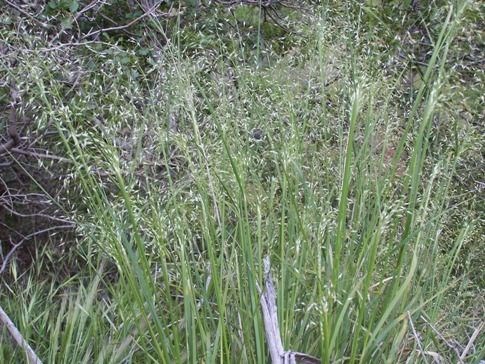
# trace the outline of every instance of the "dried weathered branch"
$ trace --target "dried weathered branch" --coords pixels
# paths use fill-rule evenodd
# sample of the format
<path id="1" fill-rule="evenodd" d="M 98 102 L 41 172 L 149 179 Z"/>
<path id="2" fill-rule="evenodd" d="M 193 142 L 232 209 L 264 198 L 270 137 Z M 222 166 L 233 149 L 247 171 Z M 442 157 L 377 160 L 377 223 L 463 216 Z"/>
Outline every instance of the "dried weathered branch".
<path id="1" fill-rule="evenodd" d="M 39 153 L 33 150 L 28 150 L 17 148 L 12 148 L 10 152 L 20 154 L 26 155 L 40 159 L 48 159 L 55 160 L 59 162 L 69 163 L 73 162 L 69 159 L 62 157 L 56 155 L 43 153 Z"/>
<path id="2" fill-rule="evenodd" d="M 409 311 L 407 311 L 407 314 L 410 325 L 415 339 L 419 349 L 421 353 L 425 353 L 424 352 L 421 342 L 420 335 L 419 336 L 415 329 L 414 323 L 413 323 L 411 315 Z"/>
<path id="3" fill-rule="evenodd" d="M 320 360 L 308 354 L 292 351 L 285 351 L 283 347 L 278 323 L 276 299 L 276 293 L 270 271 L 270 261 L 269 257 L 264 257 L 264 264 L 265 288 L 264 292 L 260 292 L 260 301 L 262 310 L 265 329 L 265 333 L 270 354 L 272 362 L 272 364 L 292 364 L 296 363 L 311 364 L 321 364 Z"/>
<path id="4" fill-rule="evenodd" d="M 276 295 L 270 271 L 270 262 L 269 257 L 265 257 L 264 262 L 265 290 L 260 298 L 265 328 L 265 332 L 270 355 L 272 359 L 272 363 L 275 364 L 283 363 L 284 351 L 280 334 L 277 315 Z"/>
<path id="5" fill-rule="evenodd" d="M 29 364 L 42 364 L 42 362 L 34 351 L 28 343 L 23 337 L 20 332 L 12 321 L 2 308 L 0 306 L 0 322 L 5 325 L 10 335 L 17 345 L 21 347 L 25 352 L 27 356 Z"/>
<path id="6" fill-rule="evenodd" d="M 459 359 L 461 355 L 461 354 L 457 349 L 455 345 L 451 344 L 432 324 L 422 315 L 421 314 L 421 319 L 430 327 L 445 344 L 450 348 L 455 351 L 456 354 Z"/>
<path id="7" fill-rule="evenodd" d="M 480 333 L 483 329 L 485 325 L 484 321 L 483 323 L 482 321 L 477 328 L 474 331 L 469 341 L 459 358 L 460 360 L 461 361 L 462 361 L 467 357 L 468 353 L 472 347 L 474 342 Z"/>

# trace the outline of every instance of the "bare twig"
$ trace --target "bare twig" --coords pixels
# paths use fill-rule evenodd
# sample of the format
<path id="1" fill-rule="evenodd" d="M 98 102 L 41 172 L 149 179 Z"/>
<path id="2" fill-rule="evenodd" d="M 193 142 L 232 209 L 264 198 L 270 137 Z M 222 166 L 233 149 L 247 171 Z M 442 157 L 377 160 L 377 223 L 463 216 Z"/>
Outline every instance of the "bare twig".
<path id="1" fill-rule="evenodd" d="M 23 214 L 14 210 L 11 208 L 6 205 L 8 204 L 2 204 L 1 206 L 8 212 L 13 215 L 21 217 L 38 217 L 48 219 L 54 221 L 55 221 L 66 224 L 73 224 L 71 221 L 64 219 L 52 216 L 42 213 Z"/>
<path id="2" fill-rule="evenodd" d="M 23 234 L 22 234 L 18 231 L 11 227 L 1 221 L 0 222 L 0 226 L 2 226 L 6 229 L 15 234 L 23 238 L 24 237 Z"/>
<path id="3" fill-rule="evenodd" d="M 456 347 L 449 342 L 429 321 L 428 322 L 424 316 L 421 316 L 421 317 L 425 323 L 427 323 L 430 327 L 438 336 L 448 347 L 454 350 L 461 363 L 462 361 L 460 358 L 461 355 L 460 354 Z"/>
<path id="4" fill-rule="evenodd" d="M 158 2 L 147 11 L 140 16 L 136 18 L 128 23 L 124 25 L 111 27 L 102 29 L 92 32 L 89 33 L 83 36 L 82 39 L 87 39 L 85 38 L 91 37 L 103 32 L 107 32 L 117 30 L 122 30 L 130 27 L 144 18 L 150 15 L 160 6 L 163 1 L 163 0 Z M 167 14 L 169 13 L 165 14 L 163 15 L 169 15 Z"/>
<path id="5" fill-rule="evenodd" d="M 483 328 L 485 324 L 484 322 L 481 322 L 479 326 L 475 329 L 469 341 L 459 358 L 462 362 L 466 357 L 467 356 L 469 351 L 473 345 L 474 342 L 480 333 Z"/>
<path id="6" fill-rule="evenodd" d="M 407 314 L 409 322 L 411 326 L 412 331 L 415 339 L 418 345 L 419 349 L 421 353 L 424 353 L 423 346 L 422 348 L 421 340 L 418 334 L 415 329 L 410 312 L 408 311 L 407 310 Z"/>
<path id="7" fill-rule="evenodd" d="M 296 5 L 286 1 L 276 0 L 268 0 L 264 1 L 258 0 L 215 0 L 215 3 L 217 3 L 227 7 L 232 7 L 238 5 L 260 6 L 263 8 L 267 8 L 277 6 L 288 8 L 293 10 L 309 12 L 307 8 L 306 10 L 301 4 L 297 2 L 298 5 Z"/>
<path id="8" fill-rule="evenodd" d="M 13 153 L 22 154 L 41 159 L 50 159 L 66 163 L 71 163 L 72 161 L 66 158 L 65 158 L 51 154 L 39 153 L 35 151 L 26 150 L 18 148 L 12 148 L 11 151 Z"/>
<path id="9" fill-rule="evenodd" d="M 12 139 L 9 140 L 3 144 L 0 145 L 0 154 L 4 153 L 12 149 L 15 144 L 14 140 Z"/>
<path id="10" fill-rule="evenodd" d="M 51 47 L 41 48 L 34 50 L 24 50 L 27 52 L 50 52 L 59 50 L 63 48 L 84 46 L 92 44 L 109 44 L 107 43 L 95 40 L 90 40 L 92 41 L 78 42 L 74 42 L 60 43 L 56 45 Z"/>
<path id="11" fill-rule="evenodd" d="M 0 306 L 0 322 L 4 324 L 9 332 L 12 338 L 16 343 L 19 346 L 24 350 L 27 356 L 29 364 L 43 364 L 39 358 L 34 351 L 23 337 L 12 321 L 2 308 Z"/>
<path id="12" fill-rule="evenodd" d="M 10 260 L 10 259 L 17 249 L 17 248 L 21 246 L 24 241 L 25 240 L 21 240 L 19 243 L 15 244 L 5 256 L 3 259 L 3 261 L 2 265 L 0 269 L 0 274 L 2 274 L 5 270 L 7 267 L 8 263 Z"/>
<path id="13" fill-rule="evenodd" d="M 97 5 L 101 0 L 94 0 L 89 4 L 78 12 L 73 16 L 72 21 L 78 26 L 78 30 L 79 28 L 78 20 L 81 15 L 88 11 Z M 59 31 L 53 38 L 50 42 L 50 44 L 52 44 L 56 43 L 63 33 L 63 31 Z M 104 4 L 103 2 L 101 6 Z"/>
<path id="14" fill-rule="evenodd" d="M 264 9 L 263 7 L 265 16 L 267 15 L 271 20 L 273 20 L 276 25 L 282 29 L 287 32 L 289 32 L 289 30 L 287 27 L 280 23 L 281 22 L 277 19 L 283 20 L 276 10 L 273 6 L 269 6 L 265 8 Z M 270 13 L 273 12 L 273 14 Z"/>
<path id="15" fill-rule="evenodd" d="M 34 202 L 40 204 L 44 203 L 48 203 L 51 201 L 47 199 L 45 195 L 40 193 L 29 193 L 25 194 L 17 193 L 11 193 L 10 190 L 14 191 L 11 187 L 7 192 L 9 193 L 6 195 L 10 198 L 16 198 L 16 203 L 19 204 L 27 204 L 29 205 L 33 202 L 28 198 L 34 198 L 38 199 Z"/>
<path id="16" fill-rule="evenodd" d="M 32 20 L 45 29 L 49 29 L 52 28 L 52 25 L 45 23 L 39 20 L 32 15 L 27 12 L 17 5 L 9 0 L 4 0 L 7 4 L 22 14 L 26 16 Z"/>
<path id="17" fill-rule="evenodd" d="M 311 11 L 307 8 L 303 7 L 303 5 L 301 2 L 297 2 L 298 5 L 292 4 L 288 2 L 284 1 L 280 1 L 279 4 L 284 7 L 306 13 L 308 13 Z"/>
<path id="18" fill-rule="evenodd" d="M 24 238 L 14 245 L 7 255 L 3 258 L 3 262 L 1 267 L 0 268 L 0 275 L 4 272 L 8 265 L 9 261 L 11 257 L 18 248 L 26 241 L 36 236 L 53 230 L 64 229 L 69 229 L 74 228 L 75 224 L 68 224 L 66 225 L 61 225 L 55 226 L 37 231 L 24 237 Z"/>
<path id="19" fill-rule="evenodd" d="M 12 196 L 10 192 L 10 189 L 8 185 L 4 180 L 4 179 L 0 177 L 0 183 L 3 185 L 4 191 L 1 195 L 1 199 L 4 200 L 6 200 L 12 204 Z"/>
<path id="20" fill-rule="evenodd" d="M 75 22 L 81 15 L 82 15 L 93 8 L 101 2 L 100 8 L 101 7 L 104 5 L 104 1 L 100 0 L 93 0 L 92 2 L 79 11 L 78 11 L 74 17 Z"/>

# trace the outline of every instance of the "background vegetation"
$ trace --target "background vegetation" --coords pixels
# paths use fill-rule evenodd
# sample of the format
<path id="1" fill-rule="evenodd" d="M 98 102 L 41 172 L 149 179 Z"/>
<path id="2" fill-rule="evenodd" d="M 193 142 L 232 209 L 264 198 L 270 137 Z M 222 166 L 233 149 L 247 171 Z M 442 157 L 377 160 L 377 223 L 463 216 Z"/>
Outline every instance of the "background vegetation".
<path id="1" fill-rule="evenodd" d="M 214 363 L 264 363 L 269 362 L 259 302 L 263 256 L 270 256 L 277 289 L 278 316 L 284 347 L 321 358 L 322 363 L 477 363 L 484 359 L 483 190 L 483 82 L 484 6 L 478 1 L 368 1 L 246 2 L 242 4 L 190 1 L 92 1 L 70 0 L 26 2 L 3 1 L 0 12 L 0 135 L 0 223 L 1 281 L 0 304 L 41 359 L 48 363 Z M 3 325 L 0 335 L 0 362 L 24 362 L 24 350 L 14 345 Z"/>

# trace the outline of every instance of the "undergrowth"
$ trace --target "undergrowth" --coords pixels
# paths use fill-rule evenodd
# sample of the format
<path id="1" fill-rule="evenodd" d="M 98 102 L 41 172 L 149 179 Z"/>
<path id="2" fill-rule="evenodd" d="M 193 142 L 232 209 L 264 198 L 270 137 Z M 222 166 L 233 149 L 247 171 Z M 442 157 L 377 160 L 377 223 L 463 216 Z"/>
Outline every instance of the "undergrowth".
<path id="1" fill-rule="evenodd" d="M 428 16 L 428 47 L 419 62 L 402 54 L 407 42 L 388 25 L 393 13 L 379 12 L 379 5 L 367 2 L 361 6 L 332 4 L 314 6 L 302 24 L 290 23 L 298 32 L 287 34 L 275 26 L 268 36 L 262 30 L 262 19 L 256 8 L 218 23 L 214 17 L 203 30 L 177 23 L 168 44 L 153 35 L 144 48 L 106 41 L 72 47 L 47 48 L 47 40 L 22 32 L 0 31 L 2 41 L 17 49 L 15 68 L 6 61 L 1 64 L 8 80 L 15 81 L 37 130 L 50 130 L 45 145 L 64 159 L 40 162 L 48 171 L 62 171 L 63 193 L 51 198 L 77 226 L 61 257 L 52 254 L 59 241 L 51 235 L 50 248 L 41 249 L 29 269 L 11 262 L 8 278 L 3 277 L 0 303 L 45 363 L 220 362 L 266 363 L 268 358 L 259 301 L 263 256 L 270 256 L 277 288 L 278 316 L 284 347 L 319 357 L 323 363 L 476 362 L 483 358 L 484 335 L 469 340 L 475 330 L 483 328 L 483 277 L 479 244 L 483 230 L 483 182 L 478 171 L 483 162 L 478 105 L 479 96 L 456 82 L 460 75 L 449 59 L 458 55 L 467 26 L 464 22 L 480 12 L 478 3 L 459 2 L 443 7 L 430 5 Z M 8 343 L 3 329 L 0 362 L 21 362 L 23 350 Z M 55 265 L 68 260 L 76 269 L 59 274 Z M 163 33 L 164 26 L 153 21 L 151 28 Z M 256 27 L 239 20 L 247 14 Z"/>

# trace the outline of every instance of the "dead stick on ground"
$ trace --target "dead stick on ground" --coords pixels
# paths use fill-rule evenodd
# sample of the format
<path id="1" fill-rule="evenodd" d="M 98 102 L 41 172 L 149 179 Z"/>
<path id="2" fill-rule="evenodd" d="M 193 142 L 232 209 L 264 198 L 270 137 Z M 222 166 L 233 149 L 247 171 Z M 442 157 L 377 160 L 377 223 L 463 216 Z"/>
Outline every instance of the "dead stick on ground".
<path id="1" fill-rule="evenodd" d="M 466 347 L 463 352 L 459 357 L 460 361 L 463 361 L 466 357 L 469 351 L 472 347 L 474 342 L 480 333 L 483 328 L 485 324 L 482 322 L 475 330 L 472 335 Z"/>
<path id="2" fill-rule="evenodd" d="M 27 356 L 29 364 L 42 364 L 41 360 L 40 360 L 36 354 L 24 338 L 11 320 L 0 306 L 0 322 L 4 324 L 9 332 L 14 341 L 22 348 L 23 348 Z"/>
<path id="3" fill-rule="evenodd" d="M 285 351 L 283 347 L 278 323 L 276 299 L 276 293 L 270 271 L 270 261 L 269 257 L 264 257 L 264 269 L 265 283 L 264 292 L 258 287 L 260 294 L 260 299 L 262 310 L 266 337 L 272 364 L 292 364 L 296 363 L 313 364 L 321 364 L 320 360 L 312 356 L 303 353 L 291 351 Z"/>

